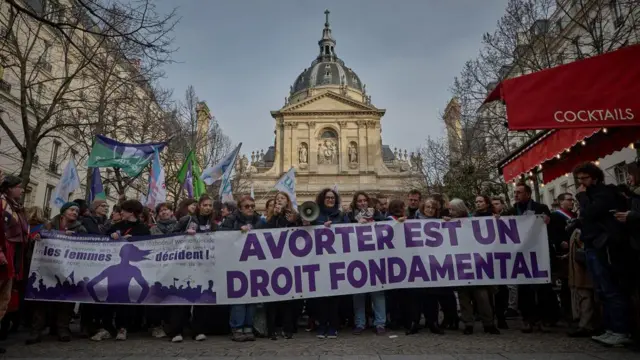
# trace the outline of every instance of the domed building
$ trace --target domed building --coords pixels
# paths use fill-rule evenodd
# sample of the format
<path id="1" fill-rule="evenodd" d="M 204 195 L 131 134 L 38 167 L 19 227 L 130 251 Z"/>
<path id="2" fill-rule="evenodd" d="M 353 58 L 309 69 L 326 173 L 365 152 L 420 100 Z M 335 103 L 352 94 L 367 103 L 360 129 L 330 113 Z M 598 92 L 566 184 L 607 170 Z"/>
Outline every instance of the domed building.
<path id="1" fill-rule="evenodd" d="M 416 159 L 405 151 L 394 149 L 382 144 L 381 131 L 381 120 L 386 110 L 373 105 L 365 85 L 354 71 L 337 56 L 336 45 L 329 23 L 329 11 L 326 10 L 322 38 L 318 41 L 319 53 L 308 68 L 304 69 L 291 86 L 283 108 L 270 112 L 276 123 L 274 144 L 265 151 L 252 152 L 250 161 L 246 157 L 239 161 L 242 171 L 244 183 L 253 185 L 259 208 L 265 203 L 265 195 L 271 191 L 279 178 L 292 167 L 296 170 L 296 194 L 298 202 L 315 199 L 316 194 L 324 188 L 336 185 L 344 203 L 348 203 L 355 192 L 361 190 L 376 196 L 383 194 L 389 197 L 402 196 L 408 191 L 416 176 L 412 169 Z"/>

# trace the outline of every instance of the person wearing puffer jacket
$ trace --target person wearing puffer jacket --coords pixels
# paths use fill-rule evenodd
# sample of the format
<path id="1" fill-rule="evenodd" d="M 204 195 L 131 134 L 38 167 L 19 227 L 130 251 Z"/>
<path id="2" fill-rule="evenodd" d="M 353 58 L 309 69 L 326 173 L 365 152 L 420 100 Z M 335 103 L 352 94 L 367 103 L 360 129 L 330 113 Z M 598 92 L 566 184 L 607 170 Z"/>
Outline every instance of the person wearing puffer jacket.
<path id="1" fill-rule="evenodd" d="M 255 212 L 255 201 L 250 195 L 243 195 L 238 202 L 238 210 L 224 219 L 220 227 L 220 231 L 229 231 L 236 230 L 246 232 L 256 228 L 260 222 L 260 215 Z M 253 332 L 253 319 L 256 308 L 256 304 L 235 304 L 231 306 L 230 322 L 229 321 L 232 332 L 232 340 L 238 342 L 251 341 L 255 341 L 255 336 Z"/>

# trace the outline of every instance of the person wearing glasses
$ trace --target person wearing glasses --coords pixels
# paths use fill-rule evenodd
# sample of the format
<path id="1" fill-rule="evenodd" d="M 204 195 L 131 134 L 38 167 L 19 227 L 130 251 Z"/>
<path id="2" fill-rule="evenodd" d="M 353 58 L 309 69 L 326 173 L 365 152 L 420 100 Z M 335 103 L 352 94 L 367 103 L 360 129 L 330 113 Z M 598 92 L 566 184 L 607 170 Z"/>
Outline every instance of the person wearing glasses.
<path id="1" fill-rule="evenodd" d="M 553 246 L 550 250 L 552 270 L 559 278 L 561 282 L 560 299 L 561 307 L 567 320 L 572 319 L 571 304 L 571 295 L 568 282 L 569 252 L 569 246 L 571 235 L 566 229 L 568 223 L 578 217 L 574 211 L 574 199 L 572 194 L 568 193 L 562 193 L 557 197 L 558 209 L 554 210 L 550 216 L 551 220 L 549 224 L 549 238 Z"/>
<path id="2" fill-rule="evenodd" d="M 630 247 L 628 236 L 614 214 L 624 213 L 628 210 L 626 200 L 620 199 L 617 188 L 613 185 L 609 186 L 604 183 L 604 172 L 597 166 L 589 161 L 577 166 L 572 173 L 580 184 L 576 196 L 579 206 L 581 234 L 580 239 L 584 245 L 587 269 L 592 278 L 595 292 L 602 302 L 604 327 L 606 333 L 591 338 L 596 341 L 608 346 L 619 346 L 628 344 L 632 342 L 630 337 L 632 312 L 628 295 L 631 280 L 629 276 L 635 269 L 632 249 Z"/>
<path id="3" fill-rule="evenodd" d="M 243 195 L 238 202 L 238 210 L 225 218 L 220 227 L 221 231 L 239 230 L 245 232 L 255 229 L 259 224 L 261 220 L 261 216 L 255 211 L 255 201 L 250 195 Z M 253 320 L 256 308 L 256 304 L 233 304 L 230 310 L 230 325 L 232 332 L 232 340 L 238 342 L 251 341 L 255 341 L 255 336 L 253 332 Z"/>
<path id="4" fill-rule="evenodd" d="M 518 307 L 521 313 L 523 321 L 522 333 L 530 333 L 536 328 L 542 332 L 548 331 L 544 324 L 555 322 L 555 314 L 552 312 L 557 310 L 558 305 L 553 303 L 555 295 L 551 284 L 544 284 L 540 285 L 518 285 Z M 550 224 L 550 209 L 545 205 L 537 202 L 532 199 L 532 188 L 523 182 L 517 184 L 514 193 L 516 202 L 513 209 L 504 215 L 528 216 L 526 215 L 543 215 L 545 224 Z M 553 246 L 549 245 L 550 250 Z"/>

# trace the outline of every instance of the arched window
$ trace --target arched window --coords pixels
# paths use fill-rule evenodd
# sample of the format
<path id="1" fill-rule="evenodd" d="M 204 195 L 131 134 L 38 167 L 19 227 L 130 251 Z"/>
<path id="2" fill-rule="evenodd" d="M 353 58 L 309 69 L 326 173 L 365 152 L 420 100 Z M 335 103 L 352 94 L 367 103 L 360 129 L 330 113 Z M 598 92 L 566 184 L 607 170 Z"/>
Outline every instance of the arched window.
<path id="1" fill-rule="evenodd" d="M 337 134 L 333 130 L 329 129 L 324 129 L 321 134 L 320 138 L 323 139 L 335 139 L 337 138 Z"/>

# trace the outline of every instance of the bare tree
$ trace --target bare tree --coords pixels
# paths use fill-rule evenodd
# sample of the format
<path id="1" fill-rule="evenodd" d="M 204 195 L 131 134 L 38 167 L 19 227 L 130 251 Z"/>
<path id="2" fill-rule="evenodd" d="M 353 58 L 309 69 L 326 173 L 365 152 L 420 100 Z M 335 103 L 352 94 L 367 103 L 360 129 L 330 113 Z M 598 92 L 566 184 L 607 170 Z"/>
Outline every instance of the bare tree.
<path id="1" fill-rule="evenodd" d="M 98 6 L 100 2 L 79 2 L 82 6 L 67 8 L 54 1 L 43 2 L 30 0 L 25 8 L 19 3 L 9 1 L 9 11 L 0 15 L 0 20 L 5 30 L 0 49 L 5 71 L 18 79 L 21 128 L 12 127 L 12 114 L 8 114 L 8 119 L 0 119 L 0 125 L 14 144 L 22 161 L 20 174 L 25 185 L 29 182 L 36 150 L 46 139 L 55 138 L 68 143 L 85 135 L 89 142 L 96 133 L 107 133 L 109 125 L 105 119 L 113 119 L 115 111 L 125 111 L 121 105 L 112 105 L 126 99 L 127 91 L 133 88 L 134 83 L 148 80 L 148 76 L 140 71 L 130 71 L 129 58 L 147 64 L 149 69 L 155 69 L 168 58 L 157 55 L 171 53 L 167 35 L 175 23 L 170 22 L 173 15 L 161 24 L 146 15 L 142 17 L 133 3 L 123 6 L 111 2 L 108 11 L 91 13 L 85 6 Z M 52 170 L 57 171 L 57 162 L 51 164 Z M 140 41 L 147 37 L 146 44 Z"/>
<path id="2" fill-rule="evenodd" d="M 463 189 L 455 190 L 454 186 L 465 186 L 470 193 L 508 192 L 507 186 L 497 174 L 497 164 L 525 141 L 535 135 L 535 131 L 508 132 L 505 107 L 498 102 L 482 106 L 489 92 L 503 79 L 542 70 L 579 59 L 605 53 L 638 41 L 640 12 L 640 2 L 633 0 L 509 0 L 504 16 L 498 22 L 495 31 L 483 35 L 481 49 L 477 57 L 466 62 L 459 76 L 454 79 L 451 92 L 460 105 L 454 129 L 447 123 L 448 139 L 429 139 L 423 149 L 424 178 L 442 185 L 452 195 L 469 199 L 472 194 L 464 195 Z M 452 148 L 451 142 L 458 144 Z M 459 150 L 452 153 L 451 148 Z"/>
<path id="3" fill-rule="evenodd" d="M 176 9 L 167 14 L 158 14 L 152 0 L 74 0 L 67 2 L 63 0 L 5 0 L 12 12 L 19 14 L 24 18 L 29 18 L 34 23 L 45 25 L 60 34 L 70 45 L 78 50 L 82 49 L 83 44 L 77 41 L 77 36 L 82 37 L 87 35 L 119 43 L 126 43 L 138 46 L 144 53 L 144 58 L 165 61 L 169 59 L 173 51 L 171 33 L 173 29 L 180 19 L 176 15 Z M 127 22 L 129 26 L 123 27 L 121 22 Z"/>
<path id="4" fill-rule="evenodd" d="M 167 150 L 163 152 L 162 160 L 165 168 L 166 180 L 167 194 L 177 202 L 181 194 L 182 187 L 177 178 L 180 168 L 191 150 L 196 152 L 199 166 L 201 170 L 217 163 L 231 150 L 231 140 L 224 133 L 215 117 L 209 115 L 205 103 L 200 101 L 193 86 L 186 88 L 184 99 L 178 103 L 170 113 L 169 119 L 166 123 L 172 136 L 172 138 Z M 214 192 L 218 190 L 210 187 L 209 192 Z"/>

